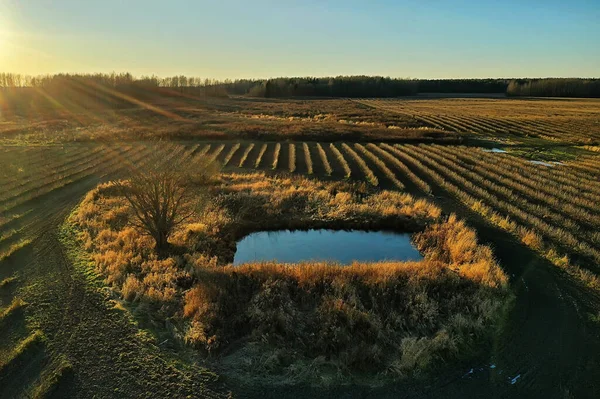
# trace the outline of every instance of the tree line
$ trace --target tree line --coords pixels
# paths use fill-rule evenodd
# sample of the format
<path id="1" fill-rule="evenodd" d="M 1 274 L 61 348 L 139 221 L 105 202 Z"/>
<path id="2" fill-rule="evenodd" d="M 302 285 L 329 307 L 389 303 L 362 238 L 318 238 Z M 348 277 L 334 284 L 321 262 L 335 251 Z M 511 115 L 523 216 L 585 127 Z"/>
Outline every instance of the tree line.
<path id="1" fill-rule="evenodd" d="M 509 84 L 505 93 L 509 96 L 523 96 L 546 97 L 581 97 L 600 98 L 600 79 L 576 79 L 548 79 L 526 80 L 512 80 Z"/>
<path id="2" fill-rule="evenodd" d="M 299 77 L 264 79 L 248 79 L 226 80 L 205 79 L 180 75 L 169 77 L 146 76 L 136 77 L 129 73 L 91 74 L 62 74 L 35 76 L 7 73 L 0 73 L 0 88 L 8 89 L 25 88 L 38 88 L 53 94 L 72 92 L 99 92 L 107 94 L 107 89 L 139 95 L 157 94 L 164 95 L 179 93 L 201 96 L 225 96 L 229 94 L 268 98 L 287 97 L 390 97 L 407 96 L 428 93 L 468 93 L 505 94 L 512 96 L 600 97 L 600 79 L 553 78 L 543 79 L 403 79 L 375 76 Z"/>
<path id="3" fill-rule="evenodd" d="M 66 74 L 42 75 L 35 76 L 10 73 L 0 73 L 0 88 L 17 87 L 34 87 L 43 88 L 60 87 L 73 82 L 84 82 L 98 84 L 108 87 L 117 88 L 122 88 L 131 86 L 150 87 L 166 87 L 170 88 L 191 87 L 204 87 L 230 83 L 230 80 L 219 81 L 214 79 L 191 77 L 180 75 L 162 78 L 154 75 L 148 76 L 135 77 L 130 73 L 112 73 L 105 74 L 101 73 L 89 74 Z"/>
<path id="4" fill-rule="evenodd" d="M 150 103 L 168 97 L 183 97 L 200 98 L 209 96 L 214 97 L 227 97 L 224 84 L 230 83 L 193 77 L 177 76 L 162 78 L 151 76 L 134 77 L 131 73 L 91 74 L 63 74 L 36 76 L 6 73 L 0 73 L 0 115 L 28 115 L 32 113 L 58 111 L 68 109 L 116 109 L 130 107 L 136 100 Z"/>

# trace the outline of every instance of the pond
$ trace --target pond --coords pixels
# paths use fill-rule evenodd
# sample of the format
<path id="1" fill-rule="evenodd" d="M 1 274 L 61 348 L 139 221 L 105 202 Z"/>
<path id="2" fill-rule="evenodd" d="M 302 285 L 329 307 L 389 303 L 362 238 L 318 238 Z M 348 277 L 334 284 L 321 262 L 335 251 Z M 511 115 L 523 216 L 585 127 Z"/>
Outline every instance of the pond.
<path id="1" fill-rule="evenodd" d="M 251 262 L 272 261 L 283 263 L 294 263 L 306 261 L 329 261 L 347 265 L 354 261 L 365 262 L 375 262 L 388 260 L 399 261 L 420 261 L 423 257 L 412 244 L 411 235 L 377 231 L 372 232 L 364 231 L 342 231 L 319 229 L 321 230 L 258 232 L 250 234 L 237 243 L 237 250 L 234 257 L 234 265 Z"/>

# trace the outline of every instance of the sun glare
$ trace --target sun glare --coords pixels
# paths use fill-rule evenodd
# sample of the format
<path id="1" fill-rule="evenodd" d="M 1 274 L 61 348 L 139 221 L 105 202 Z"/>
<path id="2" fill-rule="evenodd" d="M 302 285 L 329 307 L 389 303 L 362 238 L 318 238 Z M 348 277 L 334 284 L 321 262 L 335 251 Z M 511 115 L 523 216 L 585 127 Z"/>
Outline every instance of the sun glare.
<path id="1" fill-rule="evenodd" d="M 14 35 L 13 26 L 11 15 L 12 14 L 11 10 L 10 5 L 0 0 L 0 61 L 4 61 L 8 59 L 8 55 L 10 47 L 10 38 Z"/>
<path id="2" fill-rule="evenodd" d="M 8 55 L 8 41 L 11 34 L 7 27 L 7 22 L 4 17 L 0 15 L 0 60 L 5 60 Z"/>
<path id="3" fill-rule="evenodd" d="M 6 43 L 7 41 L 5 37 L 5 32 L 0 32 L 0 60 L 2 60 L 6 57 L 7 49 L 6 50 L 7 45 Z"/>

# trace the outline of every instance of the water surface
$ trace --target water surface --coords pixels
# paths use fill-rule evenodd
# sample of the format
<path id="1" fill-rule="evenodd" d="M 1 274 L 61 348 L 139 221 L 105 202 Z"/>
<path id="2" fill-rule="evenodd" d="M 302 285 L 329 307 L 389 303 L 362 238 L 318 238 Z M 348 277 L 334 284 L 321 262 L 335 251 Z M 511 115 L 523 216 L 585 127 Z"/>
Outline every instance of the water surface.
<path id="1" fill-rule="evenodd" d="M 295 263 L 305 261 L 330 261 L 348 265 L 354 261 L 365 262 L 375 262 L 387 260 L 402 261 L 419 261 L 423 257 L 411 243 L 411 235 L 385 232 L 347 231 L 322 230 L 294 231 L 284 230 L 272 232 L 258 232 L 250 234 L 238 242 L 233 264 L 237 265 L 248 262 L 275 261 L 283 263 Z"/>
<path id="2" fill-rule="evenodd" d="M 533 164 L 538 165 L 550 167 L 553 167 L 557 165 L 563 165 L 563 163 L 554 161 L 550 161 L 548 162 L 544 161 L 530 160 L 529 162 Z"/>
<path id="3" fill-rule="evenodd" d="M 508 153 L 506 152 L 508 151 L 497 148 L 494 148 L 490 149 L 483 149 L 484 152 L 499 153 Z"/>

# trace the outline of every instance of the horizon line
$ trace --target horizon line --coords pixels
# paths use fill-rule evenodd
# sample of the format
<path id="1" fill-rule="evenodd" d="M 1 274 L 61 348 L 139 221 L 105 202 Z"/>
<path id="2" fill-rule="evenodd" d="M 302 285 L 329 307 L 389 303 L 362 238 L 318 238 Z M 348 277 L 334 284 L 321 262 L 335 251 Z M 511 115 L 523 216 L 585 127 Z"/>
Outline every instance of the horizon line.
<path id="1" fill-rule="evenodd" d="M 510 77 L 506 76 L 466 77 L 408 77 L 374 74 L 354 74 L 322 75 L 283 75 L 267 77 L 230 77 L 226 78 L 202 77 L 198 75 L 180 73 L 178 74 L 167 74 L 163 75 L 155 74 L 136 74 L 126 71 L 113 71 L 107 72 L 62 72 L 50 73 L 30 74 L 18 72 L 0 71 L 0 74 L 7 74 L 20 75 L 26 77 L 44 77 L 62 75 L 121 75 L 130 74 L 134 79 L 145 78 L 164 78 L 181 76 L 213 80 L 220 82 L 241 80 L 258 81 L 280 79 L 300 79 L 313 78 L 317 79 L 345 77 L 362 77 L 381 78 L 410 81 L 429 80 L 531 80 L 554 79 L 577 79 L 600 80 L 600 75 L 596 76 L 532 76 Z"/>

